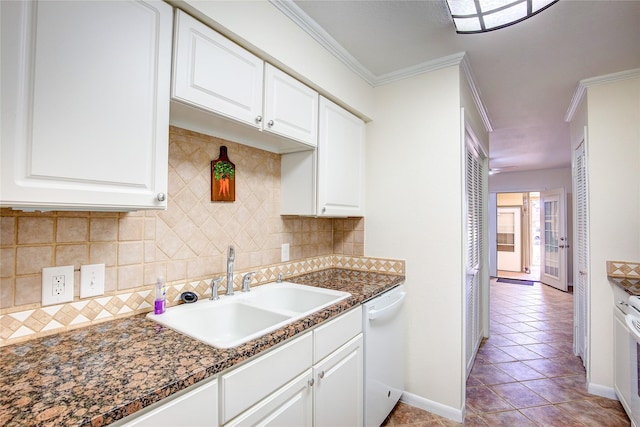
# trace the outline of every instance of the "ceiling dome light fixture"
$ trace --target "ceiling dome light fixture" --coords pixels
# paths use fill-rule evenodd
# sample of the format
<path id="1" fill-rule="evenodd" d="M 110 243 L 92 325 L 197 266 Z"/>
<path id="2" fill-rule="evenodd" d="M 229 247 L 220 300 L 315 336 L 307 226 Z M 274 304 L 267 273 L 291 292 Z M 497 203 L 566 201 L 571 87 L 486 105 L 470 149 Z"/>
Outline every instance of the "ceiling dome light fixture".
<path id="1" fill-rule="evenodd" d="M 548 8 L 559 0 L 446 0 L 458 34 L 470 34 L 487 32 L 503 28 L 520 22 Z"/>

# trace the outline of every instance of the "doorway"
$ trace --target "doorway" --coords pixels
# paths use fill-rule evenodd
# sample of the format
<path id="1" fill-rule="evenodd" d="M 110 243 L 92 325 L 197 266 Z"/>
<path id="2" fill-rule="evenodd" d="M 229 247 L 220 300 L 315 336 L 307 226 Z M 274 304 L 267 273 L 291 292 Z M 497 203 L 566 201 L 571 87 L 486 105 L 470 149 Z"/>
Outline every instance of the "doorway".
<path id="1" fill-rule="evenodd" d="M 512 193 L 496 193 L 497 216 L 496 220 L 497 264 L 497 277 L 504 278 L 536 281 L 540 281 L 540 263 L 541 259 L 540 246 L 540 192 L 514 192 Z"/>
<path id="2" fill-rule="evenodd" d="M 499 271 L 522 272 L 522 246 L 521 242 L 522 238 L 521 221 L 522 209 L 519 207 L 497 207 L 497 267 Z"/>

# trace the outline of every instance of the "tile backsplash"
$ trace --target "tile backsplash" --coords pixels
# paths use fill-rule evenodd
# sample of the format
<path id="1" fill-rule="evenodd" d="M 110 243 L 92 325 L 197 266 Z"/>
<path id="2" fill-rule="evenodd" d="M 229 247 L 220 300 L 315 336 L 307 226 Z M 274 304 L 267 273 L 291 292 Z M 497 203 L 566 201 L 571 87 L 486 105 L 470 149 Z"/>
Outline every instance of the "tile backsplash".
<path id="1" fill-rule="evenodd" d="M 0 208 L 0 315 L 40 308 L 42 267 L 75 265 L 75 302 L 79 301 L 79 265 L 102 263 L 106 264 L 105 295 L 115 295 L 127 291 L 150 289 L 160 274 L 169 282 L 195 282 L 224 273 L 227 246 L 232 243 L 236 249 L 236 270 L 241 271 L 280 263 L 280 244 L 289 242 L 291 261 L 335 254 L 361 257 L 364 253 L 364 218 L 332 219 L 280 216 L 280 155 L 178 128 L 170 127 L 168 209 L 164 211 L 142 211 L 130 213 L 90 212 L 42 212 L 30 213 Z M 230 159 L 236 164 L 236 202 L 210 202 L 210 161 L 218 157 L 220 145 L 227 145 Z"/>

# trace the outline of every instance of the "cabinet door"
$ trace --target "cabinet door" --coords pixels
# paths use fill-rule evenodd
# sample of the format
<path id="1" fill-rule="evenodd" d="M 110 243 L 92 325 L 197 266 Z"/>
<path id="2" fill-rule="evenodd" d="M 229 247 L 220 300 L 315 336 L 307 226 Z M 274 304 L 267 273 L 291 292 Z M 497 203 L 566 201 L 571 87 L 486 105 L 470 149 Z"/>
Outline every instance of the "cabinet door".
<path id="1" fill-rule="evenodd" d="M 224 424 L 267 397 L 305 371 L 311 366 L 312 356 L 312 333 L 308 333 L 294 339 L 220 376 L 220 421 Z"/>
<path id="2" fill-rule="evenodd" d="M 626 410 L 630 410 L 629 406 L 632 388 L 631 383 L 633 374 L 631 372 L 632 366 L 631 359 L 631 355 L 635 348 L 631 348 L 631 336 L 624 322 L 623 314 L 617 313 L 618 309 L 614 307 L 615 312 L 614 315 L 614 388 L 617 395 Z"/>
<path id="3" fill-rule="evenodd" d="M 311 427 L 312 423 L 312 370 L 310 369 L 279 390 L 251 408 L 230 422 L 225 426 L 253 426 L 257 425 L 279 427 L 285 426 L 298 427 Z"/>
<path id="4" fill-rule="evenodd" d="M 314 427 L 357 426 L 363 426 L 363 364 L 362 333 L 354 338 L 314 367 Z"/>
<path id="5" fill-rule="evenodd" d="M 320 102 L 320 113 L 318 155 L 318 216 L 362 216 L 364 212 L 363 206 L 364 184 L 365 126 L 363 121 L 335 104 L 321 97 Z"/>
<path id="6" fill-rule="evenodd" d="M 313 147 L 317 146 L 318 126 L 318 93 L 281 71 L 266 63 L 265 74 L 265 95 L 264 122 L 263 126 L 265 130 L 303 142 Z"/>
<path id="7" fill-rule="evenodd" d="M 316 215 L 317 210 L 316 205 L 317 201 L 316 182 L 317 172 L 316 168 L 317 162 L 317 153 L 315 149 L 312 151 L 306 151 L 282 154 L 281 159 L 281 198 L 280 211 L 281 215 L 297 215 L 312 216 Z"/>
<path id="8" fill-rule="evenodd" d="M 211 426 L 218 425 L 218 394 L 217 381 L 213 379 L 203 384 L 199 383 L 182 392 L 164 399 L 160 402 L 131 415 L 114 424 L 114 426 L 139 427 L 176 426 Z"/>
<path id="9" fill-rule="evenodd" d="M 66 2 L 39 1 L 35 2 L 2 2 L 2 179 L 0 201 L 1 205 L 21 208 L 115 210 L 129 210 L 166 207 L 167 175 L 172 8 L 162 1 Z"/>
<path id="10" fill-rule="evenodd" d="M 218 33 L 178 9 L 176 13 L 175 49 L 173 67 L 173 99 L 260 128 L 263 94 L 263 74 L 264 64 L 262 60 Z"/>

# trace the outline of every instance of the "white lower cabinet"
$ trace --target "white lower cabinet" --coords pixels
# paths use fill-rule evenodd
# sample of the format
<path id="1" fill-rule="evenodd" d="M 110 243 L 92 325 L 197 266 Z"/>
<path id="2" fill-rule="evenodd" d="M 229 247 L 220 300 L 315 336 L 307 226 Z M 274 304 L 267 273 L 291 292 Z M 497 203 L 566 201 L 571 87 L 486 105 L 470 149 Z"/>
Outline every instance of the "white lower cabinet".
<path id="1" fill-rule="evenodd" d="M 630 404 L 632 391 L 630 370 L 632 350 L 636 350 L 630 347 L 631 340 L 629 331 L 625 323 L 624 315 L 618 308 L 614 308 L 614 390 L 625 410 L 630 413 Z"/>
<path id="2" fill-rule="evenodd" d="M 310 368 L 312 359 L 312 333 L 308 332 L 302 336 L 294 339 L 238 367 L 220 375 L 220 423 L 225 424 L 238 415 L 272 395 L 299 375 Z"/>
<path id="3" fill-rule="evenodd" d="M 218 385 L 217 378 L 212 378 L 198 383 L 184 390 L 111 425 L 115 427 L 119 426 L 134 427 L 185 426 L 216 426 L 218 419 Z"/>
<path id="4" fill-rule="evenodd" d="M 221 424 L 232 426 L 325 427 L 357 427 L 363 425 L 363 347 L 361 306 L 315 328 L 315 330 L 273 351 L 278 353 L 271 361 L 271 353 L 261 356 L 254 361 L 222 375 L 222 379 L 235 377 L 236 393 L 225 387 L 225 382 L 221 379 Z M 276 390 L 226 424 L 230 411 L 228 406 L 235 404 L 234 414 L 239 407 L 244 407 L 259 395 L 264 395 L 266 389 Z M 301 360 L 306 360 L 308 369 L 279 389 L 286 376 L 299 369 Z M 313 347 L 313 355 L 305 353 Z"/>
<path id="5" fill-rule="evenodd" d="M 361 332 L 349 342 L 314 366 L 313 370 L 315 382 L 314 386 L 313 411 L 313 427 L 363 426 L 363 338 Z"/>
<path id="6" fill-rule="evenodd" d="M 206 380 L 113 424 L 115 426 L 222 426 L 323 427 L 357 427 L 363 425 L 363 364 L 362 307 L 351 310 L 238 366 L 222 373 L 210 380 Z"/>

